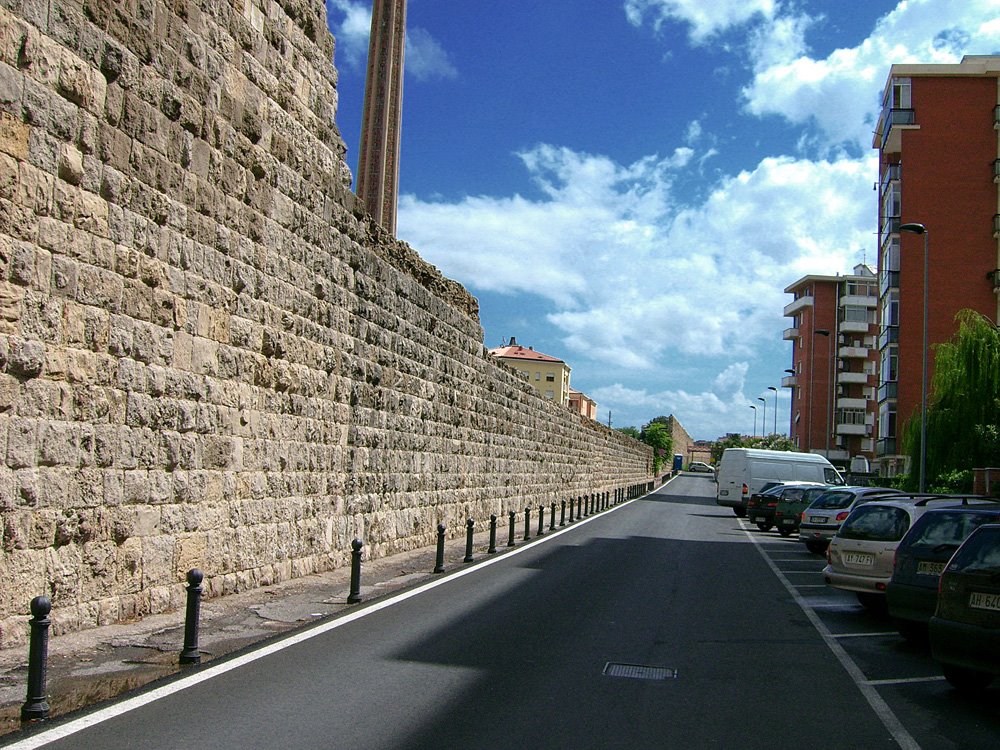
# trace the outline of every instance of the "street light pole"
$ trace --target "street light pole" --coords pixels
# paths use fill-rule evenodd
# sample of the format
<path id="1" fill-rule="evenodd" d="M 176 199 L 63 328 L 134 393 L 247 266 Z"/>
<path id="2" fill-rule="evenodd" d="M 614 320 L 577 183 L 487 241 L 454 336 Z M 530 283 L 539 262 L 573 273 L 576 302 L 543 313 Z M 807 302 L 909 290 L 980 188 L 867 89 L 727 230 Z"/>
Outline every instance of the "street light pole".
<path id="1" fill-rule="evenodd" d="M 928 352 L 928 323 L 929 315 L 928 311 L 929 289 L 929 233 L 924 224 L 914 223 L 906 223 L 899 226 L 900 232 L 906 232 L 923 235 L 924 244 L 923 269 L 923 318 L 922 341 L 921 394 L 921 415 L 919 461 L 919 489 L 921 493 L 925 491 L 926 475 L 926 437 L 927 386 Z"/>
<path id="2" fill-rule="evenodd" d="M 773 386 L 768 386 L 768 390 L 774 391 L 775 402 L 774 409 L 773 423 L 774 421 L 774 429 L 773 434 L 777 435 L 777 419 L 778 397 L 778 389 Z"/>
<path id="3" fill-rule="evenodd" d="M 750 408 L 754 410 L 754 420 L 753 437 L 756 437 L 757 415 L 757 407 L 754 405 L 750 405 Z"/>
<path id="4" fill-rule="evenodd" d="M 766 430 L 766 402 L 764 398 L 758 396 L 757 400 L 761 401 L 763 405 L 761 429 L 762 431 L 761 437 L 765 436 L 764 434 Z"/>

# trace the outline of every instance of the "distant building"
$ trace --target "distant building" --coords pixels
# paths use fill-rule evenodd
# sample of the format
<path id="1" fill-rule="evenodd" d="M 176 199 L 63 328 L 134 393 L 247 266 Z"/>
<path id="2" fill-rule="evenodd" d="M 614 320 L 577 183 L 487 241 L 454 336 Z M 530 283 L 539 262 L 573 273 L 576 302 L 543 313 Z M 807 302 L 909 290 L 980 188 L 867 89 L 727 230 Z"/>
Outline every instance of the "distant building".
<path id="1" fill-rule="evenodd" d="M 526 381 L 534 387 L 543 397 L 565 406 L 569 406 L 571 368 L 564 361 L 537 351 L 530 347 L 526 348 L 517 344 L 516 339 L 512 337 L 508 345 L 492 349 L 489 352 L 522 374 Z"/>
<path id="2" fill-rule="evenodd" d="M 595 401 L 581 392 L 571 388 L 570 387 L 568 400 L 569 408 L 576 413 L 593 420 L 597 420 L 597 405 Z"/>
<path id="3" fill-rule="evenodd" d="M 924 241 L 928 250 L 928 391 L 933 380 L 933 345 L 950 340 L 957 330 L 955 315 L 962 308 L 972 308 L 996 322 L 1000 313 L 997 295 L 1000 290 L 1000 188 L 1000 163 L 997 131 L 1000 127 L 1000 56 L 967 56 L 958 64 L 907 64 L 891 66 L 884 90 L 882 110 L 872 144 L 879 152 L 878 201 L 878 269 L 880 315 L 876 467 L 883 476 L 906 470 L 902 441 L 906 422 L 920 413 L 923 345 Z"/>
<path id="4" fill-rule="evenodd" d="M 784 331 L 784 338 L 792 342 L 791 374 L 782 379 L 782 386 L 791 388 L 790 437 L 797 450 L 822 454 L 834 463 L 845 467 L 854 456 L 874 457 L 875 393 L 878 329 L 876 319 L 878 296 L 877 276 L 866 265 L 858 264 L 850 275 L 840 276 L 809 275 L 801 278 L 784 289 L 795 297 L 784 309 L 784 315 L 793 319 L 793 325 Z"/>

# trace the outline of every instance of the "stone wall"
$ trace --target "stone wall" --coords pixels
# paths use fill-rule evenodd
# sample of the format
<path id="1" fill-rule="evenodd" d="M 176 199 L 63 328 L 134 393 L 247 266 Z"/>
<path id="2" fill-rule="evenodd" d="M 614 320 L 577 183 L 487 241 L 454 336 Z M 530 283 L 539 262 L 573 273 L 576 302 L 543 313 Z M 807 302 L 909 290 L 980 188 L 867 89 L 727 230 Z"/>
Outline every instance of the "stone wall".
<path id="1" fill-rule="evenodd" d="M 24 639 L 28 600 L 39 593 L 52 596 L 55 632 L 133 618 L 181 605 L 185 570 L 203 568 L 209 595 L 219 595 L 345 564 L 353 537 L 362 537 L 368 558 L 432 543 L 439 520 L 460 534 L 464 520 L 648 480 L 652 462 L 646 447 L 545 401 L 484 351 L 476 299 L 374 225 L 351 192 L 342 141 L 335 126 L 336 74 L 322 0 L 0 0 L 0 627 L 0 646 Z"/>

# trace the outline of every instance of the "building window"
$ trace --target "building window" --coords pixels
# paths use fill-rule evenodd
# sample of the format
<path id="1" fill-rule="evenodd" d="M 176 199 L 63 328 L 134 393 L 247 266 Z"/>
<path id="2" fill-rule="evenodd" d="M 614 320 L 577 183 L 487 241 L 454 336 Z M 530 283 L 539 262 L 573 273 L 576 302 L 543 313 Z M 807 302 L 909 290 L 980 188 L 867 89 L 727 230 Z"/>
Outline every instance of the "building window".
<path id="1" fill-rule="evenodd" d="M 546 381 L 549 382 L 553 382 L 555 381 L 555 377 L 554 373 L 547 373 L 546 376 Z"/>
<path id="2" fill-rule="evenodd" d="M 536 371 L 535 374 L 535 379 L 536 381 L 540 381 L 541 377 L 541 373 L 538 371 Z"/>

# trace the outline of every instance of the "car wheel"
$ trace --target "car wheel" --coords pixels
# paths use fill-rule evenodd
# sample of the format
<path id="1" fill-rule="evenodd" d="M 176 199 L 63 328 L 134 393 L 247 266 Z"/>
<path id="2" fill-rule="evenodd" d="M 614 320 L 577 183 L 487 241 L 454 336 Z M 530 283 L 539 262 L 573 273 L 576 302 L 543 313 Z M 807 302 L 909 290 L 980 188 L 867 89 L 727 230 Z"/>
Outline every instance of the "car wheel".
<path id="1" fill-rule="evenodd" d="M 779 529 L 779 532 L 780 536 L 785 537 L 790 537 L 792 533 L 792 529 Z"/>
<path id="2" fill-rule="evenodd" d="M 993 674 L 950 665 L 942 665 L 944 677 L 956 690 L 963 692 L 979 692 L 988 687 L 994 678 Z"/>
<path id="3" fill-rule="evenodd" d="M 878 594 L 867 592 L 856 592 L 856 596 L 859 602 L 867 611 L 880 613 L 887 611 L 887 603 L 885 595 Z"/>
<path id="4" fill-rule="evenodd" d="M 742 508 L 733 508 L 734 513 L 737 517 L 742 518 L 746 516 L 746 509 Z"/>
<path id="5" fill-rule="evenodd" d="M 770 530 L 772 528 L 772 524 L 766 523 L 757 523 L 756 525 L 760 530 L 765 532 Z"/>
<path id="6" fill-rule="evenodd" d="M 814 554 L 820 555 L 824 554 L 828 543 L 821 541 L 815 541 L 811 540 L 806 542 L 806 548 Z"/>

